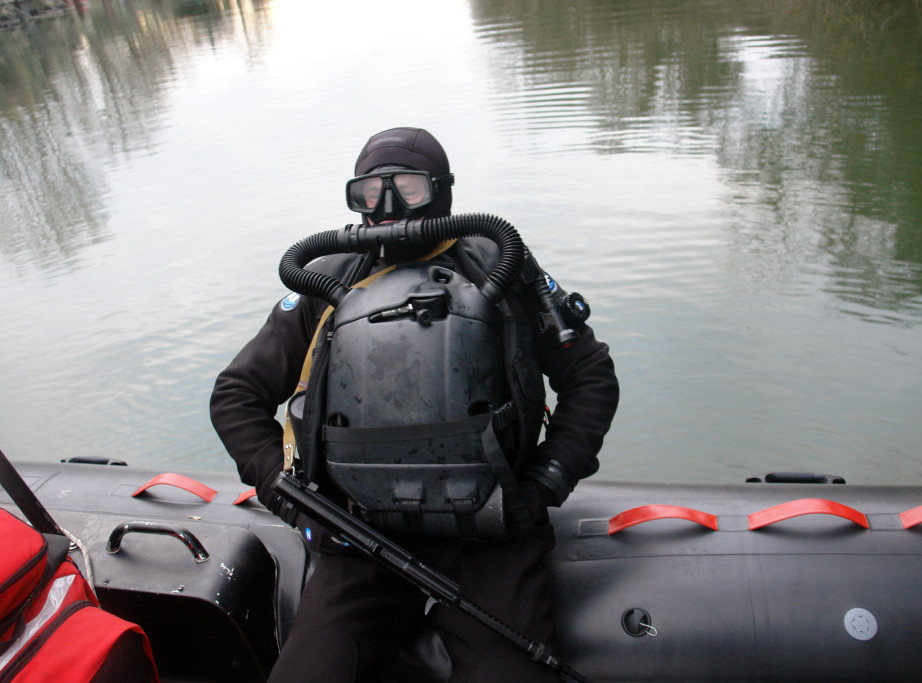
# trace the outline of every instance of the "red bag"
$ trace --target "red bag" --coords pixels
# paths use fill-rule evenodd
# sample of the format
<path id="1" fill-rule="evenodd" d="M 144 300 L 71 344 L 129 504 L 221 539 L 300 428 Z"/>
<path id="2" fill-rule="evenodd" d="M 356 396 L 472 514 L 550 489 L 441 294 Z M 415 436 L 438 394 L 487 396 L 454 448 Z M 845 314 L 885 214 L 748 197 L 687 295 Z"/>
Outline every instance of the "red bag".
<path id="1" fill-rule="evenodd" d="M 125 681 L 159 682 L 148 639 L 140 627 L 101 610 L 95 596 L 75 565 L 66 555 L 66 542 L 61 549 L 51 547 L 44 536 L 5 510 L 0 510 L 0 610 L 0 683 L 11 681 L 34 683 Z"/>
<path id="2" fill-rule="evenodd" d="M 46 567 L 47 545 L 44 537 L 4 510 L 0 516 L 0 537 L 3 541 L 3 552 L 0 556 L 0 637 L 5 642 L 8 629 L 12 626 L 32 595 L 37 590 Z M 22 533 L 22 527 L 26 528 L 30 533 Z"/>

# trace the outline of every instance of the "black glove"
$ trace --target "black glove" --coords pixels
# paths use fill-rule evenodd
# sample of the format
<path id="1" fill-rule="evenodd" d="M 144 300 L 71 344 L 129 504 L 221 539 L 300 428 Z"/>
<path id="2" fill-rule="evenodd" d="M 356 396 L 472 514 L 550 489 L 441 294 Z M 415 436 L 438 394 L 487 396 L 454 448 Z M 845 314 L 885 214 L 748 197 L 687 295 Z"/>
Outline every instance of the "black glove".
<path id="1" fill-rule="evenodd" d="M 284 522 L 300 531 L 309 545 L 312 551 L 340 553 L 357 553 L 357 550 L 329 532 L 321 525 L 313 520 L 276 492 L 270 483 L 264 490 L 268 501 L 267 508 Z"/>
<path id="2" fill-rule="evenodd" d="M 269 511 L 275 512 L 275 507 L 277 503 L 278 494 L 276 494 L 273 486 L 278 476 L 282 470 L 282 463 L 280 462 L 263 474 L 261 480 L 256 484 L 257 498 Z"/>
<path id="3" fill-rule="evenodd" d="M 295 508 L 293 504 L 281 497 L 274 489 L 274 484 L 281 471 L 281 464 L 277 467 L 272 469 L 269 474 L 257 488 L 257 497 L 264 506 L 283 521 L 293 527 L 299 527 L 299 517 L 302 514 Z"/>
<path id="4" fill-rule="evenodd" d="M 285 523 L 293 527 L 298 527 L 302 526 L 299 522 L 299 518 L 301 514 L 294 506 L 294 505 L 277 494 L 273 494 L 273 498 L 270 502 L 270 510 Z"/>
<path id="5" fill-rule="evenodd" d="M 525 479 L 519 482 L 519 488 L 528 516 L 529 521 L 533 523 L 542 523 L 547 521 L 547 508 L 551 505 L 555 503 L 553 492 L 542 484 L 532 479 Z"/>

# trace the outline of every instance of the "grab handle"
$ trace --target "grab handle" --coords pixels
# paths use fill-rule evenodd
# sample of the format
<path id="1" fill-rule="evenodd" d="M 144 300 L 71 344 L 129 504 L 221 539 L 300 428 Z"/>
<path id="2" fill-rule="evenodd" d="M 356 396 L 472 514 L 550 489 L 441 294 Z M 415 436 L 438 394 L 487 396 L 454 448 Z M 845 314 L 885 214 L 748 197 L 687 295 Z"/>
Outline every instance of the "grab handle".
<path id="1" fill-rule="evenodd" d="M 904 529 L 909 529 L 922 523 L 922 506 L 918 506 L 900 513 L 899 517 L 903 525 Z"/>
<path id="2" fill-rule="evenodd" d="M 198 481 L 185 476 L 173 473 L 164 473 L 154 477 L 137 489 L 132 495 L 133 498 L 155 485 L 163 484 L 173 486 L 192 493 L 197 496 L 210 503 L 217 494 L 217 491 Z"/>
<path id="3" fill-rule="evenodd" d="M 755 530 L 774 523 L 798 516 L 810 514 L 829 514 L 846 519 L 866 529 L 870 528 L 866 516 L 857 510 L 834 501 L 823 499 L 799 499 L 771 507 L 749 515 L 748 518 L 750 530 Z"/>
<path id="4" fill-rule="evenodd" d="M 806 472 L 773 472 L 762 475 L 751 476 L 746 479 L 746 483 L 814 484 L 846 484 L 845 480 L 842 476 L 826 474 Z"/>
<path id="5" fill-rule="evenodd" d="M 209 555 L 199 540 L 188 530 L 175 524 L 161 522 L 141 521 L 130 521 L 122 524 L 114 529 L 111 533 L 105 549 L 107 554 L 117 554 L 121 549 L 121 543 L 125 534 L 133 532 L 166 535 L 177 538 L 183 542 L 192 554 L 196 562 L 201 563 L 209 559 Z"/>
<path id="6" fill-rule="evenodd" d="M 713 530 L 718 530 L 717 516 L 698 510 L 679 506 L 667 505 L 646 505 L 627 510 L 613 517 L 609 521 L 608 535 L 612 535 L 626 528 L 645 522 L 653 520 L 671 518 L 683 519 L 697 523 Z"/>
<path id="7" fill-rule="evenodd" d="M 252 488 L 240 493 L 233 503 L 234 506 L 240 505 L 244 503 L 248 500 L 256 496 L 256 488 Z"/>

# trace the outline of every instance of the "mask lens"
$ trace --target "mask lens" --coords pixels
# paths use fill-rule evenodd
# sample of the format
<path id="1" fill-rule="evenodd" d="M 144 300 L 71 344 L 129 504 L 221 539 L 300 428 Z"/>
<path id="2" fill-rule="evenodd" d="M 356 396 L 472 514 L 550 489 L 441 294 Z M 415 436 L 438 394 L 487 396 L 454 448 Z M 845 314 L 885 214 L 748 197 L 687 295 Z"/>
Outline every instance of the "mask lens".
<path id="1" fill-rule="evenodd" d="M 383 178 L 375 176 L 358 178 L 349 182 L 347 186 L 347 195 L 349 207 L 353 210 L 362 213 L 371 213 L 375 208 L 381 199 L 383 186 Z"/>
<path id="2" fill-rule="evenodd" d="M 430 203 L 432 199 L 432 187 L 429 177 L 425 174 L 395 173 L 393 176 L 393 183 L 396 190 L 404 203 L 408 209 L 415 209 Z"/>
<path id="3" fill-rule="evenodd" d="M 382 204 L 389 203 L 383 209 L 384 213 L 378 219 L 385 217 L 392 218 L 398 203 L 402 208 L 400 212 L 412 212 L 431 203 L 434 197 L 434 187 L 428 173 L 420 171 L 403 171 L 391 168 L 377 171 L 371 174 L 354 178 L 346 183 L 347 204 L 349 208 L 360 213 L 376 216 Z M 404 213 L 404 217 L 410 214 Z"/>

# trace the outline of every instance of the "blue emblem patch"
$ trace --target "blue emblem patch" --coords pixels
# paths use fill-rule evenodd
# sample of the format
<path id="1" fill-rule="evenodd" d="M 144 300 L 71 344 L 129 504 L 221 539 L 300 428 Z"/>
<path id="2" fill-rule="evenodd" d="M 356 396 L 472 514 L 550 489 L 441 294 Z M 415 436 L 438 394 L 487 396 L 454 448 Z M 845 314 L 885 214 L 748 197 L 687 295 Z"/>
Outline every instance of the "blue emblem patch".
<path id="1" fill-rule="evenodd" d="M 279 305 L 282 311 L 290 311 L 297 307 L 298 304 L 301 297 L 299 293 L 292 292 L 281 301 Z"/>

